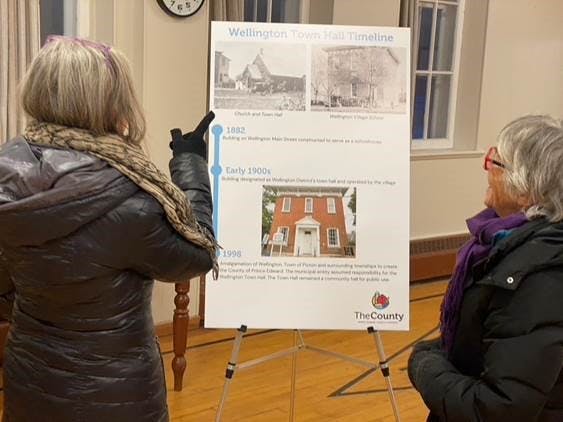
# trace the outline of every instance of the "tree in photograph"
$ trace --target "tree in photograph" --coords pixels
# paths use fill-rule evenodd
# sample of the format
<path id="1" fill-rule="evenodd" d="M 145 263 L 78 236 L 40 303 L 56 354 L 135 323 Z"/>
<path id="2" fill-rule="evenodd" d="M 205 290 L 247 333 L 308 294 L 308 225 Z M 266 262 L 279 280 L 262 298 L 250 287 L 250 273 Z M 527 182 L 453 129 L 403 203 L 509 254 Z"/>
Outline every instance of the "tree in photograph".
<path id="1" fill-rule="evenodd" d="M 344 49 L 329 51 L 328 58 L 328 75 L 327 88 L 326 90 L 329 101 L 329 108 L 342 105 L 338 97 L 338 87 L 344 85 L 349 85 L 352 75 L 350 63 L 349 51 Z"/>
<path id="2" fill-rule="evenodd" d="M 350 199 L 347 205 L 351 212 L 352 212 L 353 218 L 353 224 L 355 227 L 356 223 L 356 188 L 353 188 L 350 197 Z"/>
<path id="3" fill-rule="evenodd" d="M 328 100 L 327 88 L 328 78 L 328 68 L 327 53 L 322 48 L 318 48 L 312 56 L 312 69 L 311 86 L 313 98 L 313 105 L 318 105 L 323 101 L 320 99 L 327 95 Z"/>
<path id="4" fill-rule="evenodd" d="M 264 187 L 263 191 L 262 202 L 262 236 L 270 233 L 274 213 L 273 210 L 273 205 L 275 204 L 277 197 L 276 193 L 269 187 Z"/>
<path id="5" fill-rule="evenodd" d="M 390 75 L 389 64 L 389 58 L 384 57 L 389 54 L 385 48 L 377 47 L 369 47 L 361 50 L 364 52 L 362 60 L 363 64 L 359 69 L 359 78 L 363 80 L 368 85 L 368 101 L 370 108 L 377 108 L 377 89 L 387 81 Z"/>
<path id="6" fill-rule="evenodd" d="M 355 252 L 356 240 L 356 228 L 355 230 L 356 224 L 356 188 L 352 188 L 347 191 L 346 196 L 350 196 L 346 206 L 350 209 L 352 216 L 352 225 L 351 230 L 348 234 L 348 239 L 349 245 Z"/>

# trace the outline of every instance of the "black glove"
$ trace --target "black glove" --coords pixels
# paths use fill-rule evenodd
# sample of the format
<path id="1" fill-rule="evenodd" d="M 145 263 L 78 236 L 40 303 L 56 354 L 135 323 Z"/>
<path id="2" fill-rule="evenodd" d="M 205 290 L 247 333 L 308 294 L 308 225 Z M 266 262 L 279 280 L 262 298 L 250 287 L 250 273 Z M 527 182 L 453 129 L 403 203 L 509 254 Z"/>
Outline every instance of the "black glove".
<path id="1" fill-rule="evenodd" d="M 208 130 L 209 126 L 215 117 L 214 111 L 210 111 L 200 122 L 194 130 L 183 135 L 179 128 L 175 128 L 170 131 L 172 139 L 170 146 L 173 152 L 173 156 L 175 157 L 183 153 L 194 153 L 207 160 L 207 145 L 204 139 L 204 133 Z"/>
<path id="2" fill-rule="evenodd" d="M 420 392 L 424 391 L 428 385 L 433 382 L 438 372 L 440 372 L 445 369 L 453 369 L 453 365 L 448 360 L 444 351 L 440 348 L 434 348 L 432 349 L 422 350 L 418 351 L 414 350 L 411 354 L 408 361 L 408 375 L 411 382 L 416 389 Z"/>
<path id="3" fill-rule="evenodd" d="M 424 351 L 437 350 L 435 351 L 441 350 L 441 338 L 439 337 L 434 339 L 428 340 L 424 340 L 420 341 L 415 344 L 414 343 L 413 349 L 411 354 L 415 354 L 419 352 Z"/>

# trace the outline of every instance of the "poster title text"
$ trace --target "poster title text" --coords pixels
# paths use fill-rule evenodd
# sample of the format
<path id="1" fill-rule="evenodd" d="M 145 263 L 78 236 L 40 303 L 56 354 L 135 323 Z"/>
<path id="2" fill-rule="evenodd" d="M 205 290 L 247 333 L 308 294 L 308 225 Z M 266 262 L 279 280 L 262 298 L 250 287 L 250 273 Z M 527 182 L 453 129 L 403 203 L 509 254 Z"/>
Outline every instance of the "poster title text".
<path id="1" fill-rule="evenodd" d="M 364 42 L 369 43 L 390 43 L 394 42 L 394 35 L 380 32 L 362 32 L 334 30 L 318 30 L 314 31 L 310 30 L 285 29 L 281 30 L 273 29 L 258 29 L 250 27 L 243 28 L 235 27 L 228 27 L 230 37 L 241 39 L 255 39 L 264 41 L 286 39 L 298 41 L 346 41 L 360 43 Z"/>

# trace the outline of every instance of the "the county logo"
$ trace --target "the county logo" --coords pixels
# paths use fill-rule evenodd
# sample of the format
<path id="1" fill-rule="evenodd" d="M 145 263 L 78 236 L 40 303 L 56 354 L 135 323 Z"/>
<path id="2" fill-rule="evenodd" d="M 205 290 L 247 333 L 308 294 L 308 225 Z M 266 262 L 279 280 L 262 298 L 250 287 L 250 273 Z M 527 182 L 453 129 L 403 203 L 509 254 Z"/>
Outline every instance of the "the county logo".
<path id="1" fill-rule="evenodd" d="M 384 309 L 389 306 L 390 302 L 388 296 L 378 293 L 380 292 L 375 292 L 375 293 L 372 298 L 371 302 L 375 309 L 380 310 Z"/>

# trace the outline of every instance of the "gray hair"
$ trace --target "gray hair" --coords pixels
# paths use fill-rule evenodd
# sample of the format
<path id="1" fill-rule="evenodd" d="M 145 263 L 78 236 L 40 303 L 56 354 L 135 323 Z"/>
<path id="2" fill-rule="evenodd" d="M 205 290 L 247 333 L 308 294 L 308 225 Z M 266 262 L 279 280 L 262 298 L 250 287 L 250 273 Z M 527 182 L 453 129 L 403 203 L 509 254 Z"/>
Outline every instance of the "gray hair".
<path id="1" fill-rule="evenodd" d="M 141 142 L 145 133 L 145 117 L 136 96 L 128 63 L 124 55 L 110 46 L 82 39 L 57 36 L 50 38 L 34 59 L 21 85 L 21 97 L 23 109 L 29 117 L 40 122 L 48 122 L 90 131 L 96 136 L 111 134 L 119 134 L 126 142 L 137 144 Z"/>
<path id="2" fill-rule="evenodd" d="M 517 197 L 529 198 L 531 206 L 525 211 L 529 219 L 545 217 L 553 222 L 563 221 L 563 122 L 559 119 L 544 115 L 530 115 L 516 119 L 503 128 L 498 137 L 498 151 L 499 157 L 506 166 L 505 172 L 505 179 L 507 187 Z"/>

